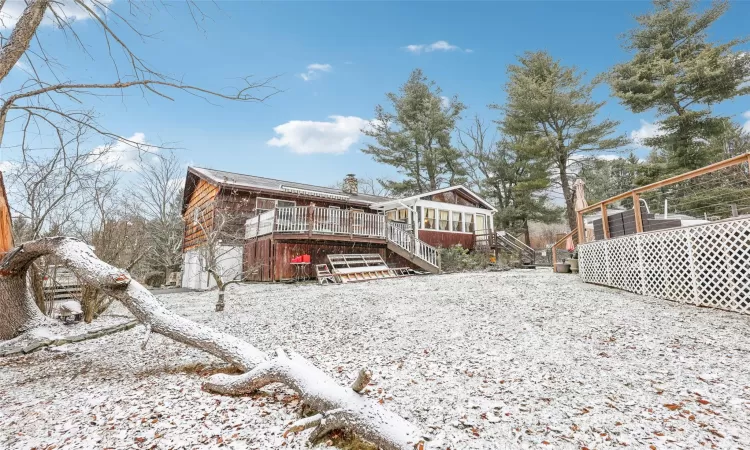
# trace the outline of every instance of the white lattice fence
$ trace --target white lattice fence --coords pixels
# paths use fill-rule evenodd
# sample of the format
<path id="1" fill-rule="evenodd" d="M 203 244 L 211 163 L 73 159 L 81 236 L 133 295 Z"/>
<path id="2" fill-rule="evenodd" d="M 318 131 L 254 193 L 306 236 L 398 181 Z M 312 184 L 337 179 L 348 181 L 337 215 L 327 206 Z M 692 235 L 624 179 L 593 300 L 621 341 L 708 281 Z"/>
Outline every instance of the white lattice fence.
<path id="1" fill-rule="evenodd" d="M 690 227 L 659 231 L 597 241 L 579 246 L 580 275 L 585 282 L 606 285 L 641 294 L 663 298 L 674 301 L 750 314 L 750 217 Z"/>

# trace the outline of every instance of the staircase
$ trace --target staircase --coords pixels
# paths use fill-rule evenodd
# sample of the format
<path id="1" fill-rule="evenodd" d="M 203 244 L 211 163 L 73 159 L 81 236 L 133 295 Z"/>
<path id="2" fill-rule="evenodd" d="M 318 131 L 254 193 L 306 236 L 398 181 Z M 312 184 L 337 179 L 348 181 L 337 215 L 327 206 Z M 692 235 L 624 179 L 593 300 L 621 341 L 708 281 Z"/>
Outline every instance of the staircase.
<path id="1" fill-rule="evenodd" d="M 531 269 L 535 267 L 535 263 L 536 253 L 533 248 L 527 245 L 522 241 L 504 231 L 498 231 L 496 235 L 496 245 L 498 249 L 518 256 L 520 262 L 522 267 Z"/>
<path id="2" fill-rule="evenodd" d="M 440 264 L 438 251 L 437 249 L 414 237 L 412 233 L 392 224 L 388 221 L 386 233 L 387 243 L 387 248 L 395 253 L 411 262 L 424 270 L 434 274 L 440 273 Z"/>

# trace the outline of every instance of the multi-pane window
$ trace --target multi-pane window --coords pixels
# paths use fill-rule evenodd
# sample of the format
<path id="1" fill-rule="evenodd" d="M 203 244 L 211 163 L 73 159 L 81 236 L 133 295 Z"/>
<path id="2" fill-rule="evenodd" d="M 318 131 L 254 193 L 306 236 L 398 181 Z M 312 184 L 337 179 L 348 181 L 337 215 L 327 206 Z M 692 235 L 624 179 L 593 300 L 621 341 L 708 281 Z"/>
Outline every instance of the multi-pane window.
<path id="1" fill-rule="evenodd" d="M 406 209 L 398 209 L 398 220 L 400 221 L 404 221 L 404 222 L 408 221 L 408 210 Z"/>
<path id="2" fill-rule="evenodd" d="M 396 210 L 391 210 L 386 212 L 386 219 L 389 221 L 394 221 L 396 218 Z"/>
<path id="3" fill-rule="evenodd" d="M 444 231 L 448 231 L 449 229 L 449 211 L 441 210 L 439 212 L 439 230 Z"/>
<path id="4" fill-rule="evenodd" d="M 292 207 L 296 206 L 296 202 L 292 201 L 279 200 L 260 197 L 256 197 L 256 212 L 262 212 L 267 211 L 273 209 L 277 207 Z"/>
<path id="5" fill-rule="evenodd" d="M 435 229 L 435 225 L 436 211 L 434 208 L 424 208 L 424 229 Z"/>
<path id="6" fill-rule="evenodd" d="M 474 232 L 475 228 L 474 219 L 474 215 L 472 214 L 467 214 L 466 217 L 466 232 Z"/>
<path id="7" fill-rule="evenodd" d="M 487 229 L 487 222 L 486 220 L 487 216 L 483 214 L 477 214 L 476 217 L 476 227 L 477 231 L 483 231 Z"/>
<path id="8" fill-rule="evenodd" d="M 452 231 L 459 231 L 459 232 L 463 231 L 463 214 L 460 212 L 453 212 L 452 215 L 453 215 L 452 220 Z"/>

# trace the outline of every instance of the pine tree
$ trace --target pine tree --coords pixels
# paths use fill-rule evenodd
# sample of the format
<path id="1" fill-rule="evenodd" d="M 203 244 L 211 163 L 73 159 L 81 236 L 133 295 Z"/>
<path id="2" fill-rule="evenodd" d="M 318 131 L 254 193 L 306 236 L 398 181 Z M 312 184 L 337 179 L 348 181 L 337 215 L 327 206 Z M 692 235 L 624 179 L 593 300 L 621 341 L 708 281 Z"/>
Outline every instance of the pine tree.
<path id="1" fill-rule="evenodd" d="M 463 149 L 465 163 L 473 183 L 483 196 L 493 203 L 497 210 L 496 223 L 499 228 L 513 232 L 523 232 L 529 241 L 529 222 L 555 223 L 560 220 L 562 208 L 554 206 L 550 201 L 548 195 L 551 185 L 551 181 L 548 175 L 549 163 L 546 157 L 540 157 L 535 146 L 528 144 L 528 139 L 523 136 L 504 136 L 497 142 L 486 139 L 487 130 L 479 118 L 475 118 L 474 123 L 468 130 L 459 134 L 459 141 Z"/>
<path id="2" fill-rule="evenodd" d="M 597 102 L 592 99 L 592 92 L 597 82 L 584 82 L 582 74 L 574 67 L 566 67 L 545 52 L 528 52 L 519 58 L 519 64 L 508 66 L 509 81 L 506 85 L 507 103 L 503 106 L 491 106 L 504 111 L 505 116 L 502 122 L 502 133 L 511 136 L 524 136 L 527 145 L 531 145 L 550 162 L 554 179 L 560 186 L 565 200 L 567 221 L 572 230 L 576 227 L 575 201 L 573 196 L 572 183 L 577 171 L 591 161 L 596 153 L 619 148 L 628 142 L 624 136 L 612 136 L 619 123 L 608 119 L 597 121 L 597 117 L 604 102 Z"/>
<path id="3" fill-rule="evenodd" d="M 750 86 L 742 83 L 750 79 L 750 53 L 734 51 L 733 48 L 748 40 L 739 38 L 723 44 L 714 44 L 707 41 L 707 30 L 729 9 L 729 1 L 716 1 L 704 12 L 696 12 L 696 0 L 654 0 L 654 11 L 636 18 L 639 26 L 626 35 L 626 48 L 634 52 L 632 60 L 614 67 L 610 74 L 609 79 L 613 94 L 621 99 L 621 103 L 636 113 L 654 109 L 661 119 L 657 122 L 662 134 L 645 140 L 644 144 L 656 150 L 650 159 L 655 177 L 663 177 L 699 168 L 722 158 L 723 153 L 708 144 L 712 139 L 725 133 L 733 127 L 729 118 L 717 115 L 710 109 L 712 105 L 750 92 Z"/>
<path id="4" fill-rule="evenodd" d="M 461 164 L 461 152 L 452 146 L 451 137 L 461 113 L 466 108 L 457 98 L 447 99 L 441 96 L 442 90 L 432 81 L 428 81 L 420 69 L 415 69 L 398 94 L 388 92 L 387 97 L 394 111 L 389 113 L 381 104 L 376 107 L 374 120 L 371 126 L 362 131 L 376 142 L 368 145 L 361 151 L 372 156 L 376 161 L 395 167 L 404 177 L 402 181 L 380 180 L 384 187 L 395 195 L 407 195 L 431 191 L 449 185 L 459 184 L 465 181 L 465 171 Z"/>

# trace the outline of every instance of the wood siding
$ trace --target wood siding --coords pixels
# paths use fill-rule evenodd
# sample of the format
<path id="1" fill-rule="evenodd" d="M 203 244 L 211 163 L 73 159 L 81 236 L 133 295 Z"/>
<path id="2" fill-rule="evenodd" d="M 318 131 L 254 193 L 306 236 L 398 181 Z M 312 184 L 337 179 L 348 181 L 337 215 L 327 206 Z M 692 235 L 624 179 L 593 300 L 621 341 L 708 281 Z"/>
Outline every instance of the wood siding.
<path id="1" fill-rule="evenodd" d="M 11 213 L 7 199 L 2 174 L 0 172 L 0 255 L 8 251 L 13 247 Z"/>
<path id="2" fill-rule="evenodd" d="M 279 281 L 293 278 L 295 274 L 295 268 L 290 262 L 292 258 L 305 254 L 311 255 L 311 264 L 307 268 L 307 273 L 311 278 L 315 277 L 315 264 L 328 264 L 327 254 L 338 254 L 379 253 L 390 267 L 416 267 L 407 260 L 387 249 L 384 243 L 339 242 L 319 241 L 280 241 L 269 238 L 249 239 L 244 245 L 244 269 L 257 268 L 257 272 L 248 274 L 245 279 L 255 281 Z"/>
<path id="3" fill-rule="evenodd" d="M 426 200 L 430 200 L 436 202 L 461 205 L 485 209 L 485 207 L 475 200 L 456 190 L 436 194 L 423 198 Z"/>
<path id="4" fill-rule="evenodd" d="M 199 179 L 186 202 L 185 208 L 183 214 L 184 228 L 183 253 L 200 245 L 205 239 L 201 227 L 195 221 L 195 215 L 199 212 L 199 219 L 207 230 L 212 230 L 216 198 L 219 191 L 219 187 L 211 184 L 205 180 Z"/>
<path id="5" fill-rule="evenodd" d="M 222 230 L 222 234 L 226 235 L 226 242 L 231 242 L 233 236 L 240 240 L 244 233 L 245 221 L 256 213 L 256 201 L 258 197 L 275 200 L 293 201 L 298 206 L 307 206 L 313 204 L 320 207 L 337 207 L 341 209 L 355 209 L 372 212 L 369 208 L 347 202 L 328 199 L 317 199 L 301 198 L 300 195 L 229 188 L 222 188 L 189 173 L 186 183 L 195 183 L 185 201 L 183 219 L 185 224 L 184 229 L 183 253 L 198 246 L 205 240 L 200 226 L 194 223 L 194 215 L 196 210 L 204 211 L 201 215 L 205 229 L 212 230 L 218 214 L 225 214 L 228 221 Z"/>
<path id="6" fill-rule="evenodd" d="M 447 248 L 459 244 L 468 249 L 474 249 L 474 233 L 447 232 L 421 229 L 418 232 L 418 238 L 428 244 L 438 248 Z"/>

